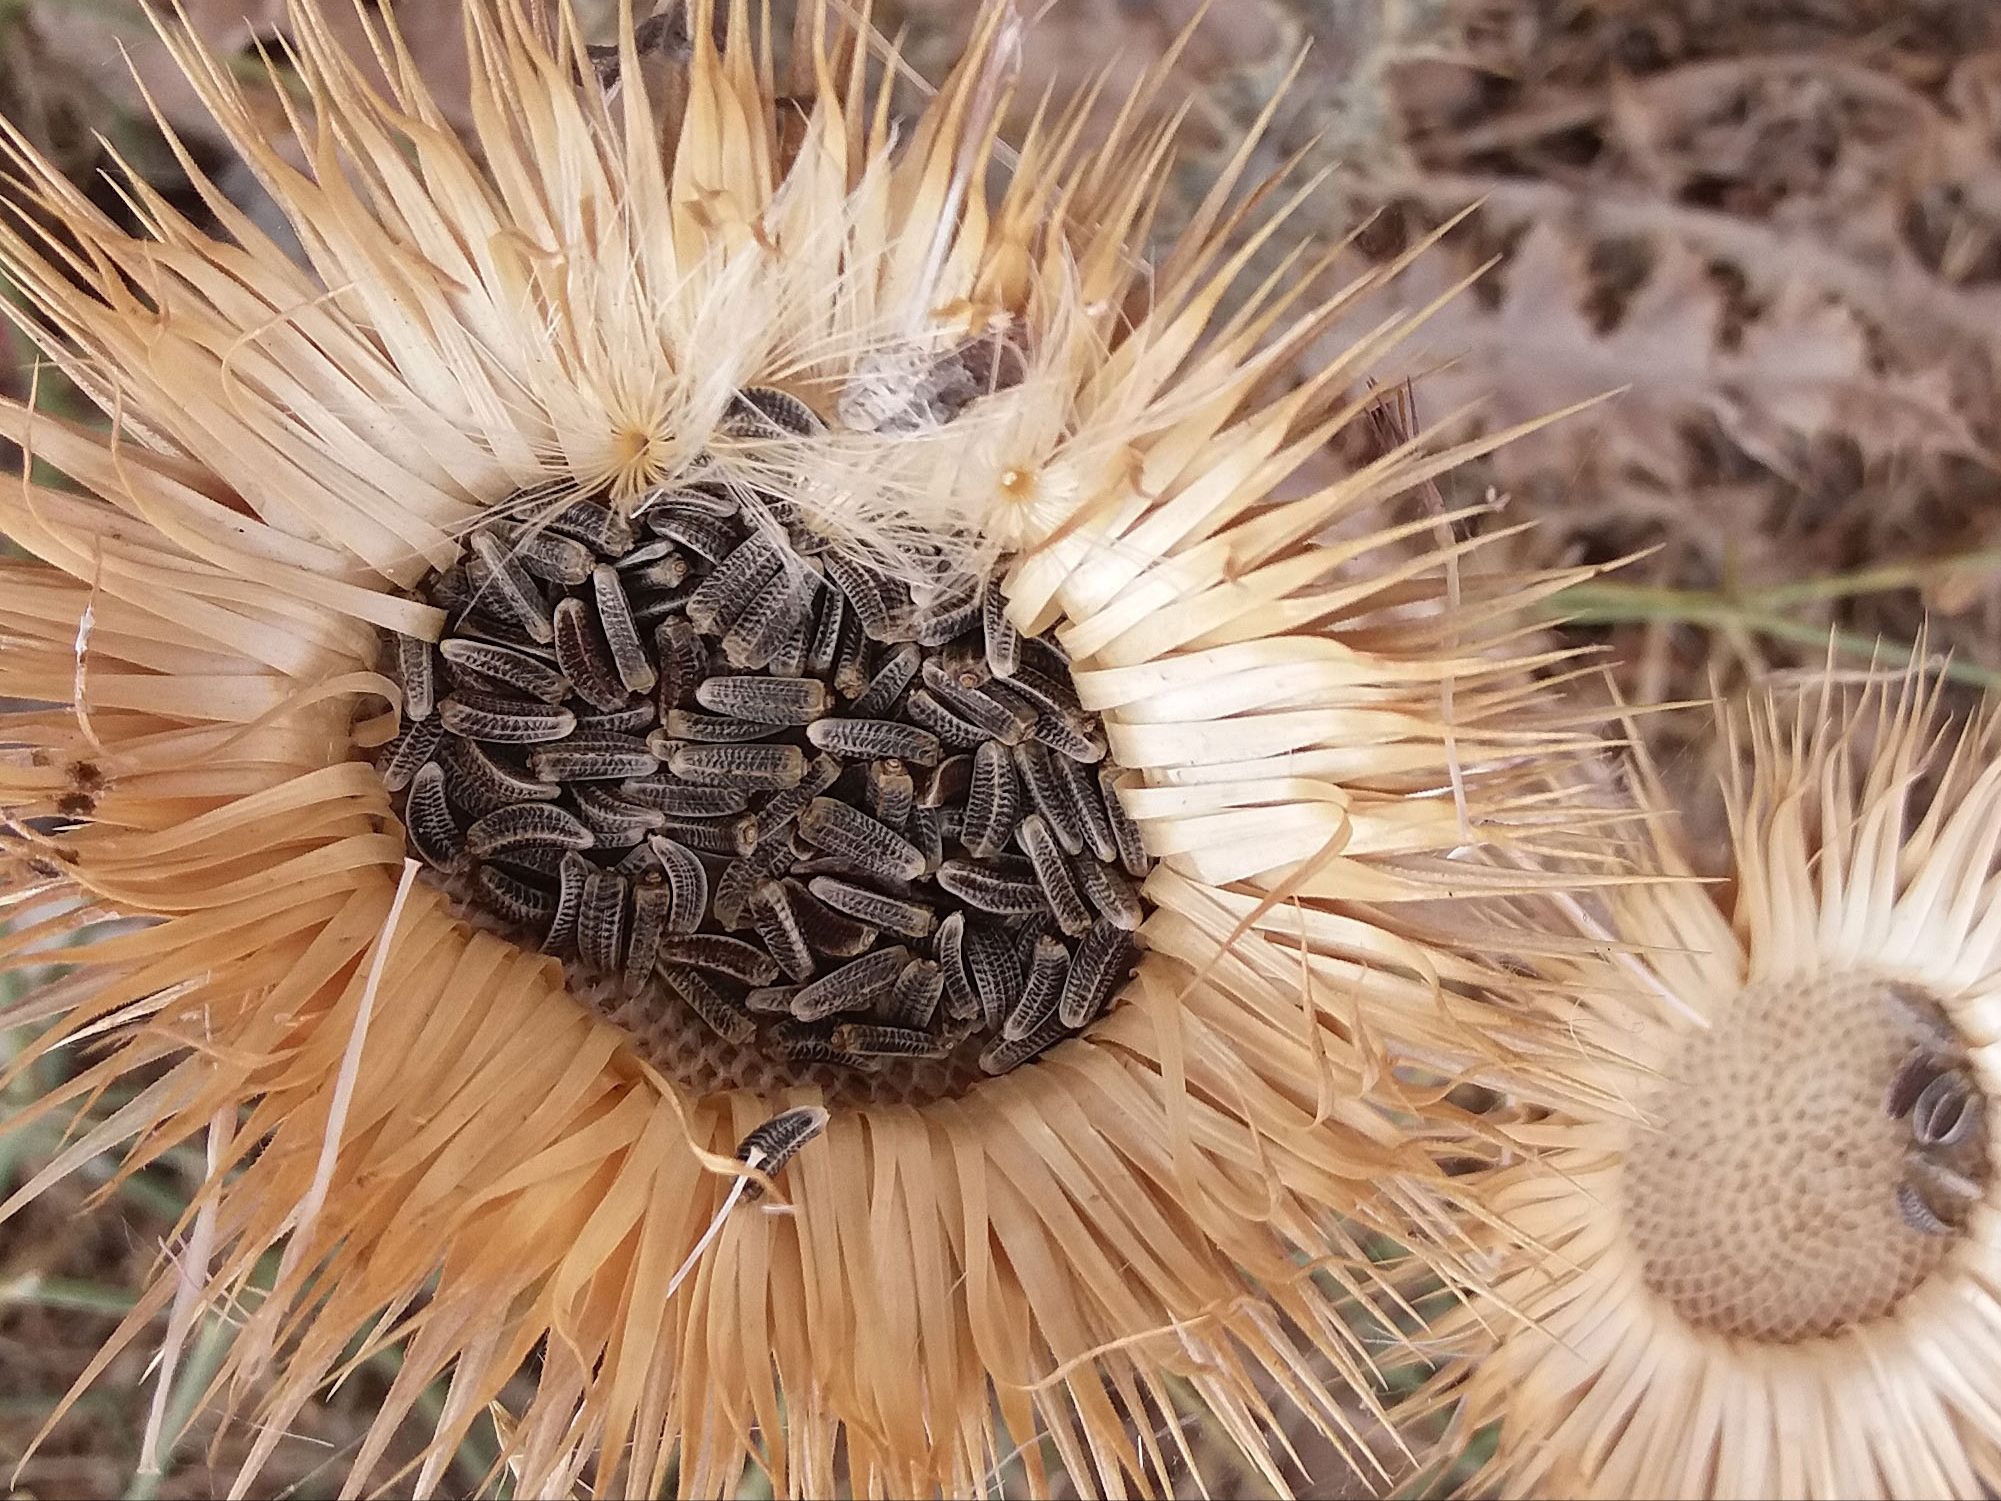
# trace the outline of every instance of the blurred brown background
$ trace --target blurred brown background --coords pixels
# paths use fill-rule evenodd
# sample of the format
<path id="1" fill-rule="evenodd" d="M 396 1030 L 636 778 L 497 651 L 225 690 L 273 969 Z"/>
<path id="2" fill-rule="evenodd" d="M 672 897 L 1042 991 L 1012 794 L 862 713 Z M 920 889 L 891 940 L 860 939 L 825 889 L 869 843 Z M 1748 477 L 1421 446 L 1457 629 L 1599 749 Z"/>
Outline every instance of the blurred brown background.
<path id="1" fill-rule="evenodd" d="M 1481 209 L 1403 277 L 1393 301 L 1414 307 L 1493 259 L 1473 289 L 1441 308 L 1380 379 L 1408 378 L 1417 421 L 1442 433 L 1491 430 L 1609 390 L 1616 398 L 1464 469 L 1443 486 L 1448 503 L 1504 502 L 1485 531 L 1531 517 L 1541 525 L 1479 553 L 1468 567 L 1530 569 L 1644 554 L 1621 574 L 1565 595 L 1562 640 L 1609 647 L 1618 688 L 1638 702 L 1734 693 L 1836 657 L 1852 666 L 1908 653 L 1926 624 L 1964 703 L 2001 679 L 2001 404 L 2001 9 L 1990 0 L 1217 0 L 1178 70 L 1190 104 L 1186 156 L 1163 216 L 1169 230 L 1296 68 L 1259 156 L 1269 166 L 1297 150 L 1326 179 L 1295 219 L 1296 234 L 1351 241 L 1355 272 L 1386 260 L 1472 202 Z M 112 154 L 192 210 L 196 199 L 144 105 L 146 93 L 223 190 L 271 226 L 268 205 L 167 65 L 138 0 L 0 0 L 0 115 L 113 212 Z M 85 1215 L 89 1173 L 0 1228 L 0 1494 L 26 1445 L 139 1288 L 200 1164 L 170 1159 Z M 224 1486 L 242 1435 L 207 1453 L 210 1426 L 199 1420 L 164 1477 L 133 1475 L 150 1384 L 139 1354 L 119 1359 L 17 1477 L 21 1496 L 211 1495 Z M 1160 56 L 1197 9 L 1194 0 L 1058 0 L 1028 42 L 1029 84 L 1129 79 Z M 281 1447 L 268 1492 L 329 1496 L 392 1365 L 369 1365 Z M 185 0 L 190 19 L 266 99 L 274 136 L 284 120 L 255 49 L 284 35 L 284 0 Z M 447 105 L 464 119 L 459 0 L 385 2 Z M 972 9 L 966 0 L 877 0 L 876 14 L 927 78 L 942 76 Z M 1646 731 L 1700 823 L 1715 751 L 1700 714 L 1655 718 Z M 0 1136 L 0 1198 L 30 1178 L 60 1140 L 55 1126 Z M 1387 1485 L 1352 1475 L 1302 1438 L 1312 1495 L 1375 1495 Z M 218 1322 L 184 1363 L 171 1417 L 182 1417 L 228 1333 Z M 26 396 L 26 353 L 0 333 L 0 390 Z M 469 1444 L 452 1482 L 469 1488 L 487 1464 L 484 1433 Z M 589 30 L 608 36 L 616 0 L 575 0 Z M 16 1083 L 0 1114 L 47 1085 L 40 1075 Z M 75 404 L 58 380 L 43 381 L 41 400 Z M 1226 1493 L 1233 1474 L 1222 1457 L 1207 1478 Z"/>

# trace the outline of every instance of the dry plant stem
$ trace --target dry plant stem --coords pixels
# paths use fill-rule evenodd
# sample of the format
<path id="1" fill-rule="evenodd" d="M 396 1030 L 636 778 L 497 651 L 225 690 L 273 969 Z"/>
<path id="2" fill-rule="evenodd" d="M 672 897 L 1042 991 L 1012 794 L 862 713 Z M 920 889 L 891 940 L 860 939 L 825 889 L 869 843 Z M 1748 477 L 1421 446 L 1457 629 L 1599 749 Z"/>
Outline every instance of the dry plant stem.
<path id="1" fill-rule="evenodd" d="M 1775 606 L 1808 600 L 1837 598 L 1915 584 L 1919 571 L 1940 565 L 1892 565 L 1863 574 L 1804 581 L 1772 590 L 1735 593 L 1599 582 L 1573 586 L 1551 596 L 1542 608 L 1550 619 L 1576 625 L 1647 623 L 1680 624 L 1727 632 L 1747 633 L 1834 651 L 1843 656 L 1869 658 L 1909 656 L 1911 644 L 1892 642 L 1864 633 L 1819 625 L 1777 614 Z M 2001 670 L 1961 659 L 1937 662 L 1936 671 L 1948 680 L 1984 689 L 2001 688 Z M 1967 562 L 1985 556 L 1970 553 Z"/>

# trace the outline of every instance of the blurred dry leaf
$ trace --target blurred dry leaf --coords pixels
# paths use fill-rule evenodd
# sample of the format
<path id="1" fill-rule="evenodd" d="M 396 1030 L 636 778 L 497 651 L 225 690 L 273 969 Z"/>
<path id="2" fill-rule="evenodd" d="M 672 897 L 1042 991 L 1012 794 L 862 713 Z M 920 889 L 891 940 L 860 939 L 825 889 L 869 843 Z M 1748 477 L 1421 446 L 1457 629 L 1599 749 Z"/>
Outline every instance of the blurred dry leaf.
<path id="1" fill-rule="evenodd" d="M 1667 487 L 1685 486 L 1694 479 L 1687 425 L 1707 418 L 1775 472 L 1789 472 L 1799 445 L 1836 434 L 1853 439 L 1868 456 L 1912 452 L 1976 452 L 1979 446 L 1957 413 L 1943 371 L 1885 373 L 1874 367 L 1868 334 L 1858 318 L 1823 293 L 1790 282 L 1734 331 L 1724 289 L 1703 257 L 1671 241 L 1654 250 L 1643 278 L 1607 312 L 1586 251 L 1555 225 L 1542 220 L 1531 226 L 1504 266 L 1491 274 L 1499 299 L 1460 296 L 1439 309 L 1412 341 L 1410 358 L 1427 371 L 1420 388 L 1432 415 L 1477 403 L 1483 426 L 1500 427 L 1614 390 L 1623 393 L 1588 420 L 1556 426 L 1497 455 L 1497 473 L 1512 483 L 1541 468 L 1574 466 L 1587 444 L 1601 468 L 1634 470 Z M 1414 269 L 1399 299 L 1413 304 L 1444 290 L 1453 266 L 1440 254 Z"/>

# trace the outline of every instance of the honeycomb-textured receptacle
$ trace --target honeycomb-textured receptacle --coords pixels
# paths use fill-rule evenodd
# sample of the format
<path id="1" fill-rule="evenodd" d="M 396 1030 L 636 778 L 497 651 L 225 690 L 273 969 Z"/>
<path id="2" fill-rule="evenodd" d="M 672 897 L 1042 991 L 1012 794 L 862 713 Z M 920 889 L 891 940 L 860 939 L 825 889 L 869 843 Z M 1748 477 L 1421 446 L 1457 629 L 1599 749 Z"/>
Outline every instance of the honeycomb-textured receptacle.
<path id="1" fill-rule="evenodd" d="M 1924 1234 L 1906 1223 L 1896 1204 L 1911 1128 L 1885 1111 L 1887 1087 L 1915 1042 L 1906 1017 L 1881 977 L 1849 973 L 1758 983 L 1743 990 L 1706 1032 L 1690 1034 L 1666 1068 L 1625 1163 L 1622 1185 L 1624 1220 L 1647 1283 L 1691 1323 L 1725 1334 L 1779 1343 L 1824 1336 L 1890 1311 L 1938 1265 L 1955 1237 Z"/>

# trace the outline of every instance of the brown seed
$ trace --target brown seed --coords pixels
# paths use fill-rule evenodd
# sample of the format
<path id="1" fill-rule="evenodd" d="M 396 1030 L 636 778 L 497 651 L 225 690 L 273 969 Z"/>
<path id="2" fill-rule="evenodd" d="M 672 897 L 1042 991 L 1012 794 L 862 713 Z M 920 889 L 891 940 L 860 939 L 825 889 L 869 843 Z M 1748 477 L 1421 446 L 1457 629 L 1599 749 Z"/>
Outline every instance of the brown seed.
<path id="1" fill-rule="evenodd" d="M 720 676 L 708 678 L 696 687 L 696 702 L 716 713 L 769 726 L 809 725 L 808 738 L 813 739 L 811 724 L 828 710 L 829 697 L 825 684 L 806 677 Z"/>
<path id="2" fill-rule="evenodd" d="M 829 552 L 824 559 L 827 576 L 844 597 L 864 632 L 870 639 L 886 640 L 890 622 L 890 605 L 885 595 L 881 577 L 873 570 L 839 552 Z"/>
<path id="3" fill-rule="evenodd" d="M 1117 867 L 1087 857 L 1074 862 L 1072 869 L 1087 898 L 1103 917 L 1126 931 L 1138 930 L 1144 919 L 1144 907 L 1138 891 L 1130 879 Z"/>
<path id="4" fill-rule="evenodd" d="M 816 953 L 829 958 L 843 959 L 857 957 L 869 951 L 879 937 L 879 930 L 831 907 L 813 895 L 796 881 L 788 878 L 785 883 L 790 891 L 806 937 Z"/>
<path id="5" fill-rule="evenodd" d="M 699 513 L 685 506 L 663 506 L 645 513 L 641 518 L 644 525 L 657 536 L 683 547 L 712 564 L 722 561 L 736 543 L 736 531 L 719 518 Z"/>
<path id="6" fill-rule="evenodd" d="M 1028 857 L 1049 907 L 1064 932 L 1072 936 L 1082 936 L 1092 926 L 1091 910 L 1045 820 L 1037 813 L 1024 817 L 1016 831 L 1017 841 Z"/>
<path id="7" fill-rule="evenodd" d="M 918 807 L 934 810 L 963 803 L 970 794 L 975 758 L 964 753 L 942 760 L 918 781 Z"/>
<path id="8" fill-rule="evenodd" d="M 1103 733 L 1087 719 L 1079 716 L 1066 716 L 1045 712 L 1036 719 L 1031 735 L 1033 739 L 1049 748 L 1060 757 L 1086 764 L 1095 764 L 1102 761 L 1107 753 L 1107 744 Z"/>
<path id="9" fill-rule="evenodd" d="M 1063 988 L 1058 1014 L 1064 1026 L 1079 1029 L 1100 1013 L 1130 969 L 1133 942 L 1125 931 L 1108 921 L 1095 922 L 1075 951 Z"/>
<path id="10" fill-rule="evenodd" d="M 523 927 L 544 928 L 555 915 L 558 898 L 548 889 L 517 877 L 493 865 L 481 865 L 475 869 L 472 880 L 482 899 L 494 914 L 506 921 Z"/>
<path id="11" fill-rule="evenodd" d="M 576 940 L 579 954 L 584 964 L 595 973 L 609 975 L 622 973 L 624 955 L 625 909 L 628 886 L 624 879 L 609 870 L 597 869 L 586 880 L 576 922 Z"/>
<path id="12" fill-rule="evenodd" d="M 997 677 L 1010 678 L 1020 665 L 1021 634 L 1007 618 L 1005 611 L 1005 597 L 997 577 L 989 580 L 982 601 L 983 646 L 985 659 L 992 673 Z"/>
<path id="13" fill-rule="evenodd" d="M 675 935 L 662 939 L 659 952 L 660 964 L 685 965 L 726 975 L 747 985 L 762 986 L 771 984 L 778 977 L 779 965 L 769 954 L 749 943 L 723 935 L 698 933 L 690 935 Z"/>
<path id="14" fill-rule="evenodd" d="M 708 671 L 707 652 L 693 626 L 687 619 L 676 616 L 660 622 L 654 633 L 654 657 L 659 675 L 655 696 L 663 721 L 671 710 L 693 704 L 696 689 Z"/>
<path id="15" fill-rule="evenodd" d="M 649 836 L 647 843 L 659 861 L 666 888 L 671 898 L 666 912 L 665 933 L 678 936 L 694 933 L 707 913 L 710 885 L 707 870 L 694 852 L 675 840 L 659 834 Z"/>
<path id="16" fill-rule="evenodd" d="M 913 644 L 906 644 L 887 654 L 849 707 L 849 715 L 856 719 L 878 718 L 887 715 L 918 674 L 924 659 L 921 649 Z"/>
<path id="17" fill-rule="evenodd" d="M 566 851 L 561 858 L 558 873 L 557 906 L 541 945 L 543 953 L 558 953 L 571 944 L 574 938 L 586 883 L 597 869 L 591 862 L 573 851 Z"/>
<path id="18" fill-rule="evenodd" d="M 800 1106 L 783 1111 L 750 1132 L 738 1145 L 734 1155 L 741 1161 L 760 1170 L 769 1178 L 775 1179 L 804 1146 L 823 1132 L 829 1121 L 828 1110 L 819 1106 Z M 751 1179 L 746 1184 L 742 1198 L 753 1203 L 764 1195 L 763 1185 Z"/>
<path id="19" fill-rule="evenodd" d="M 829 756 L 816 756 L 808 766 L 806 776 L 798 785 L 771 795 L 756 812 L 753 831 L 753 847 L 763 846 L 791 825 L 812 801 L 833 786 L 841 774 L 842 767 Z"/>
<path id="20" fill-rule="evenodd" d="M 814 1021 L 844 1011 L 861 1009 L 893 987 L 896 977 L 911 957 L 907 947 L 897 945 L 876 951 L 844 965 L 801 988 L 792 999 L 792 1015 L 800 1021 Z"/>
<path id="21" fill-rule="evenodd" d="M 649 743 L 632 737 L 608 734 L 586 735 L 580 732 L 566 739 L 539 747 L 528 755 L 529 768 L 542 780 L 553 782 L 590 781 L 618 781 L 651 775 L 659 770 L 659 760 L 649 748 Z"/>
<path id="22" fill-rule="evenodd" d="M 632 920 L 626 948 L 623 988 L 627 995 L 637 995 L 650 978 L 655 965 L 662 938 L 666 935 L 674 904 L 674 892 L 664 881 L 637 884 L 632 893 Z"/>
<path id="23" fill-rule="evenodd" d="M 570 595 L 557 603 L 553 613 L 554 644 L 558 664 L 571 681 L 574 693 L 598 710 L 609 711 L 625 706 L 628 692 L 619 674 L 618 665 L 583 599 Z"/>
<path id="24" fill-rule="evenodd" d="M 581 735 L 610 734 L 643 736 L 655 724 L 656 712 L 652 702 L 641 700 L 617 710 L 585 714 L 578 717 L 577 733 Z"/>
<path id="25" fill-rule="evenodd" d="M 921 958 L 912 960 L 900 971 L 892 988 L 887 1018 L 893 1026 L 927 1031 L 936 1015 L 943 990 L 943 971 L 937 962 Z"/>
<path id="26" fill-rule="evenodd" d="M 778 572 L 782 561 L 776 546 L 760 533 L 752 532 L 730 552 L 691 595 L 686 606 L 687 619 L 696 630 L 709 635 L 722 634 Z"/>
<path id="27" fill-rule="evenodd" d="M 969 853 L 982 860 L 998 854 L 1012 837 L 1020 816 L 1022 797 L 1020 783 L 1011 753 L 997 741 L 985 741 L 973 756 L 970 784 L 965 798 L 961 838 Z"/>
<path id="28" fill-rule="evenodd" d="M 891 880 L 915 880 L 924 870 L 923 853 L 893 830 L 837 799 L 816 798 L 799 818 L 799 832 L 814 846 L 847 860 L 865 870 Z"/>
<path id="29" fill-rule="evenodd" d="M 1037 938 L 1019 999 L 1004 1020 L 1000 1035 L 1004 1041 L 1017 1041 L 1036 1033 L 1055 1014 L 1070 964 L 1069 952 L 1060 940 L 1046 934 Z"/>
<path id="30" fill-rule="evenodd" d="M 680 745 L 672 751 L 668 764 L 674 775 L 688 781 L 711 785 L 779 789 L 795 785 L 805 778 L 806 762 L 804 752 L 796 746 L 751 744 L 747 745 Z"/>
<path id="31" fill-rule="evenodd" d="M 1038 718 L 1037 711 L 996 691 L 966 687 L 951 675 L 935 657 L 925 662 L 922 675 L 926 688 L 946 710 L 956 717 L 977 727 L 985 736 L 1014 747 L 1027 739 Z"/>
<path id="32" fill-rule="evenodd" d="M 1954 1069 L 1944 1073 L 1927 1085 L 1917 1098 L 1911 1110 L 1912 1135 L 1916 1141 L 1925 1146 L 1954 1146 L 1970 1137 L 1979 1123 L 1982 1112 L 1980 1097 L 1971 1080 L 1962 1071 Z"/>
<path id="33" fill-rule="evenodd" d="M 927 1058 L 943 1057 L 947 1049 L 940 1048 L 939 1039 L 928 1031 L 880 1024 L 850 1022 L 836 1025 L 829 1038 L 829 1043 L 835 1050 L 869 1056 Z"/>
<path id="34" fill-rule="evenodd" d="M 574 784 L 569 788 L 570 804 L 583 824 L 594 834 L 600 846 L 612 848 L 633 844 L 649 832 L 663 828 L 667 817 L 658 811 L 625 801 L 603 787 L 589 784 Z"/>
<path id="35" fill-rule="evenodd" d="M 944 704 L 927 688 L 920 688 L 910 693 L 905 702 L 905 714 L 915 723 L 931 731 L 947 745 L 971 749 L 993 737 L 978 725 L 958 714 Z"/>
<path id="36" fill-rule="evenodd" d="M 756 1025 L 751 1018 L 735 1006 L 704 976 L 692 968 L 663 962 L 657 970 L 663 982 L 696 1016 L 701 1022 L 725 1041 L 739 1045 L 749 1042 L 756 1034 Z"/>
<path id="37" fill-rule="evenodd" d="M 1006 917 L 1046 912 L 1047 904 L 1040 884 L 1032 878 L 1025 879 L 1007 874 L 982 864 L 948 858 L 940 867 L 935 878 L 944 890 L 980 911 Z"/>
<path id="38" fill-rule="evenodd" d="M 1060 1022 L 1049 1021 L 1031 1035 L 1012 1041 L 997 1037 L 980 1055 L 978 1062 L 982 1071 L 990 1076 L 1002 1076 L 1033 1060 L 1050 1047 L 1070 1035 Z"/>
<path id="39" fill-rule="evenodd" d="M 509 543 L 514 555 L 524 569 L 538 578 L 568 586 L 580 585 L 589 577 L 594 561 L 591 550 L 575 539 L 544 530 L 525 528 L 512 534 Z"/>
<path id="40" fill-rule="evenodd" d="M 837 588 L 820 589 L 811 630 L 801 671 L 822 679 L 830 676 L 836 659 L 847 609 L 845 598 Z"/>
<path id="41" fill-rule="evenodd" d="M 569 694 L 571 685 L 561 672 L 542 659 L 528 652 L 496 643 L 461 637 L 451 637 L 440 643 L 439 649 L 445 660 L 455 668 L 489 679 L 549 704 L 560 704 Z"/>
<path id="42" fill-rule="evenodd" d="M 419 768 L 441 752 L 440 742 L 444 737 L 444 727 L 440 719 L 421 720 L 406 719 L 400 732 L 384 752 L 379 768 L 379 776 L 385 788 L 391 792 L 400 791 L 408 786 Z"/>
<path id="43" fill-rule="evenodd" d="M 676 708 L 669 711 L 660 729 L 648 741 L 660 757 L 670 756 L 677 742 L 690 742 L 701 744 L 735 744 L 763 741 L 783 732 L 781 727 L 753 720 Z"/>
<path id="44" fill-rule="evenodd" d="M 1065 852 L 1074 856 L 1082 853 L 1085 847 L 1083 817 L 1072 804 L 1064 785 L 1055 772 L 1054 759 L 1041 743 L 1031 742 L 1014 747 L 1014 760 L 1029 801 L 1042 817 Z"/>
<path id="45" fill-rule="evenodd" d="M 931 766 L 942 757 L 942 747 L 936 735 L 920 727 L 891 720 L 840 717 L 819 719 L 807 727 L 807 739 L 816 746 L 831 753 L 855 760 L 898 759 L 913 765 Z"/>
<path id="46" fill-rule="evenodd" d="M 963 912 L 952 912 L 939 925 L 934 947 L 942 978 L 942 1000 L 948 1018 L 957 1023 L 970 1024 L 980 1016 L 980 1004 L 964 960 L 965 918 Z"/>
<path id="47" fill-rule="evenodd" d="M 750 800 L 742 789 L 692 785 L 680 782 L 667 774 L 628 780 L 620 785 L 621 795 L 629 801 L 657 809 L 668 816 L 687 817 L 717 817 L 744 812 Z"/>
<path id="48" fill-rule="evenodd" d="M 438 755 L 450 778 L 448 785 L 455 801 L 476 817 L 518 801 L 552 801 L 560 797 L 561 789 L 496 762 L 478 743 L 454 735 L 444 741 Z"/>
<path id="49" fill-rule="evenodd" d="M 1922 1234 L 1941 1237 L 1954 1234 L 1958 1227 L 1940 1216 L 1926 1200 L 1920 1190 L 1911 1181 L 1902 1181 L 1896 1187 L 1896 1203 L 1901 1217 L 1910 1228 Z"/>
<path id="50" fill-rule="evenodd" d="M 810 609 L 817 576 L 801 568 L 781 571 L 779 582 L 763 591 L 742 610 L 721 641 L 725 658 L 732 665 L 741 669 L 766 667 L 798 629 Z"/>
<path id="51" fill-rule="evenodd" d="M 968 923 L 962 950 L 962 956 L 979 1002 L 982 1022 L 990 1029 L 998 1029 L 1016 1005 L 1023 991 L 1024 977 L 1019 959 L 1004 932 L 984 923 Z"/>
<path id="52" fill-rule="evenodd" d="M 885 895 L 858 884 L 830 876 L 815 876 L 807 884 L 811 893 L 829 907 L 871 927 L 913 938 L 927 937 L 937 925 L 937 917 L 933 909 L 919 902 Z"/>
<path id="53" fill-rule="evenodd" d="M 587 500 L 577 500 L 533 519 L 548 530 L 584 543 L 600 556 L 617 557 L 630 550 L 634 539 L 630 525 L 607 506 Z"/>
<path id="54" fill-rule="evenodd" d="M 533 640 L 547 644 L 551 639 L 552 626 L 549 607 L 534 581 L 492 531 L 482 530 L 473 532 L 469 540 L 474 557 L 473 574 L 477 598 L 482 607 L 503 611 L 526 631 Z"/>
<path id="55" fill-rule="evenodd" d="M 940 647 L 974 628 L 980 623 L 982 610 L 980 584 L 977 579 L 969 578 L 952 585 L 917 610 L 913 616 L 912 628 L 916 641 L 923 646 Z"/>
<path id="56" fill-rule="evenodd" d="M 1120 863 L 1127 874 L 1136 880 L 1145 878 L 1152 867 L 1138 826 L 1124 805 L 1117 784 L 1121 772 L 1115 766 L 1106 765 L 1100 768 L 1097 778 L 1102 802 L 1112 831 Z"/>
<path id="57" fill-rule="evenodd" d="M 467 831 L 468 846 L 475 857 L 487 860 L 519 846 L 540 845 L 579 851 L 595 847 L 596 839 L 571 812 L 551 803 L 525 803 L 511 805 L 481 817 Z"/>
<path id="58" fill-rule="evenodd" d="M 754 847 L 755 819 L 748 814 L 725 819 L 694 819 L 663 816 L 659 826 L 661 832 L 694 850 L 715 855 L 740 856 L 749 854 Z"/>
<path id="59" fill-rule="evenodd" d="M 396 640 L 399 679 L 404 691 L 403 713 L 408 721 L 421 721 L 429 718 L 435 706 L 435 678 L 433 649 L 430 643 L 413 637 L 399 635 Z"/>
<path id="60" fill-rule="evenodd" d="M 744 387 L 737 392 L 719 425 L 721 432 L 733 437 L 766 439 L 793 436 L 810 436 L 824 430 L 824 425 L 812 409 L 795 396 L 775 388 L 763 387 Z"/>
<path id="61" fill-rule="evenodd" d="M 602 631 L 618 676 L 629 693 L 646 693 L 656 686 L 657 673 L 645 648 L 624 586 L 617 571 L 609 564 L 599 564 L 592 572 L 592 591 L 598 625 Z"/>
<path id="62" fill-rule="evenodd" d="M 1109 818 L 1099 793 L 1095 772 L 1070 758 L 1058 755 L 1051 758 L 1057 781 L 1063 791 L 1067 807 L 1081 830 L 1086 848 L 1100 861 L 1113 862 L 1120 856 Z"/>
<path id="63" fill-rule="evenodd" d="M 890 759 L 871 762 L 865 772 L 865 792 L 870 816 L 891 830 L 909 836 L 908 823 L 914 807 L 915 793 L 913 780 L 900 760 Z"/>
<path id="64" fill-rule="evenodd" d="M 790 979 L 800 983 L 809 980 L 817 970 L 814 955 L 788 890 L 778 881 L 766 881 L 752 892 L 747 906 L 754 928 L 773 958 Z"/>
<path id="65" fill-rule="evenodd" d="M 478 691 L 457 689 L 438 704 L 438 713 L 445 729 L 464 738 L 498 744 L 539 744 L 562 739 L 575 731 L 576 717 L 568 708 Z"/>
<path id="66" fill-rule="evenodd" d="M 435 762 L 426 762 L 411 780 L 403 814 L 410 845 L 427 865 L 447 873 L 456 871 L 464 865 L 467 852 L 467 835 L 458 827 L 448 803 L 443 769 Z"/>

